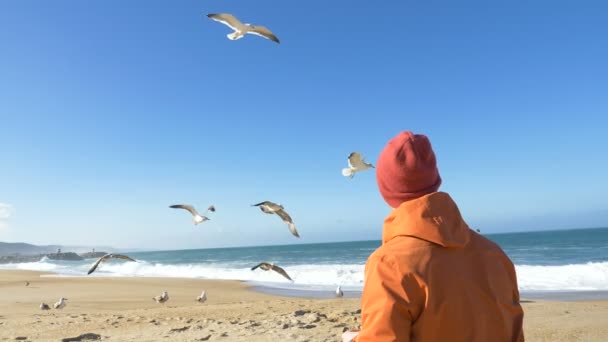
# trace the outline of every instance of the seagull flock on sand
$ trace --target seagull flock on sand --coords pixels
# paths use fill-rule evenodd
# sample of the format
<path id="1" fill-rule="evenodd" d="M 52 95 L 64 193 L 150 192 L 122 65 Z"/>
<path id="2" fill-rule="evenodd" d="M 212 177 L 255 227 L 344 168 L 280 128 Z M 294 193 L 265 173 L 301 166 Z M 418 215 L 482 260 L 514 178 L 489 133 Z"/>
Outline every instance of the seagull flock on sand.
<path id="1" fill-rule="evenodd" d="M 232 14 L 224 13 L 206 14 L 209 19 L 223 24 L 233 29 L 232 33 L 227 34 L 228 39 L 233 40 L 238 40 L 249 34 L 256 35 L 280 44 L 278 37 L 270 30 L 264 26 L 255 25 L 243 23 Z M 263 213 L 270 214 L 276 214 L 286 225 L 293 236 L 301 238 L 291 217 L 282 205 L 269 201 L 264 201 L 251 206 L 257 206 Z M 347 168 L 342 169 L 342 175 L 352 179 L 356 173 L 364 171 L 375 167 L 371 164 L 366 162 L 359 152 L 351 152 L 347 158 L 348 164 Z M 210 212 L 216 212 L 215 205 L 210 205 L 202 215 L 192 205 L 186 204 L 175 204 L 168 207 L 175 209 L 182 209 L 187 211 L 192 215 L 194 226 L 211 219 L 207 216 Z M 102 264 L 112 259 L 120 259 L 132 262 L 136 262 L 136 260 L 126 255 L 110 253 L 102 256 L 91 266 L 87 274 L 89 275 L 96 271 Z M 259 268 L 265 271 L 271 270 L 293 282 L 293 280 L 284 269 L 272 263 L 262 262 L 251 268 L 252 271 Z M 165 290 L 158 296 L 152 298 L 157 304 L 165 304 L 169 299 L 168 292 Z M 53 306 L 54 309 L 62 310 L 67 304 L 67 298 L 62 297 Z M 202 303 L 207 300 L 207 292 L 203 290 L 201 294 L 195 298 L 197 302 Z M 344 293 L 339 285 L 335 292 L 336 297 L 343 297 Z M 52 309 L 47 303 L 41 303 L 39 307 L 44 311 Z M 29 286 L 29 282 L 26 282 L 25 286 Z"/>

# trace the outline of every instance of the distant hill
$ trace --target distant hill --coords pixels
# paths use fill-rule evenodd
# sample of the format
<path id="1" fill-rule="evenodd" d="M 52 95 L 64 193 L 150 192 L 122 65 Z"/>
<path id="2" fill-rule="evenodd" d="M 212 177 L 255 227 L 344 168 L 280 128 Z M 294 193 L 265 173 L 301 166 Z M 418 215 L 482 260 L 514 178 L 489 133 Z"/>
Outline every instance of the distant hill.
<path id="1" fill-rule="evenodd" d="M 12 243 L 0 242 L 0 255 L 16 255 L 14 254 L 26 255 L 43 254 L 55 252 L 62 247 L 57 245 L 40 246 L 24 243 Z"/>
<path id="2" fill-rule="evenodd" d="M 67 246 L 53 245 L 39 246 L 26 243 L 14 243 L 0 242 L 0 255 L 36 255 L 52 253 L 56 253 L 59 248 L 64 252 L 84 253 L 91 252 L 94 248 L 85 246 Z M 95 247 L 95 250 L 100 251 L 114 252 L 115 249 L 105 246 L 101 246 L 99 247 Z"/>

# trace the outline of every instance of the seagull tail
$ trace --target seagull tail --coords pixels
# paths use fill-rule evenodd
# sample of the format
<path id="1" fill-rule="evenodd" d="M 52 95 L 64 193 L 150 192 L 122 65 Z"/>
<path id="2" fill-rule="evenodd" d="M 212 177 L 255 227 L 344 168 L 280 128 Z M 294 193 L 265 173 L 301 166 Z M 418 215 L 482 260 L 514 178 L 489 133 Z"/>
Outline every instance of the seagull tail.
<path id="1" fill-rule="evenodd" d="M 346 177 L 352 177 L 353 173 L 352 169 L 348 168 L 344 168 L 343 170 L 342 168 L 342 175 Z"/>
<path id="2" fill-rule="evenodd" d="M 236 31 L 226 35 L 229 40 L 237 40 L 243 37 L 245 35 L 239 34 L 240 33 Z"/>

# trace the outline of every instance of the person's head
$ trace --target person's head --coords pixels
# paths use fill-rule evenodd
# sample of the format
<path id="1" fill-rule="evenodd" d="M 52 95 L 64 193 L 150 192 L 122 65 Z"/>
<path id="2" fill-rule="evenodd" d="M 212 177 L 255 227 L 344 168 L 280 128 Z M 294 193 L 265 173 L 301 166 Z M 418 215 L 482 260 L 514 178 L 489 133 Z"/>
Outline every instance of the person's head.
<path id="1" fill-rule="evenodd" d="M 415 134 L 409 131 L 403 131 L 389 141 L 379 156 L 376 167 L 376 174 L 379 191 L 386 202 L 393 208 L 399 207 L 403 202 L 418 198 L 427 194 L 437 191 L 442 181 L 437 167 L 436 158 L 429 140 L 425 135 Z"/>

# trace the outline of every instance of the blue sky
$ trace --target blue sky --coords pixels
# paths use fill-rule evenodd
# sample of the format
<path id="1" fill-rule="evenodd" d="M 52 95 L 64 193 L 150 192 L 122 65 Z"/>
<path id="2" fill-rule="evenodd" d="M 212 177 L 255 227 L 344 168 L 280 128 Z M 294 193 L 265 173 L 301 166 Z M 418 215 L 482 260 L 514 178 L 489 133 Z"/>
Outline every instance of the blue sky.
<path id="1" fill-rule="evenodd" d="M 374 172 L 359 174 L 351 182 L 339 174 L 350 152 L 359 151 L 374 163 L 384 144 L 402 129 L 427 134 L 434 145 L 445 190 L 455 198 L 469 224 L 489 232 L 608 226 L 607 192 L 608 104 L 608 23 L 605 19 L 608 4 L 600 1 L 494 1 L 308 1 L 304 2 L 248 1 L 36 1 L 0 2 L 0 76 L 0 240 L 145 248 L 180 248 L 379 239 L 382 221 L 389 211 L 376 190 Z M 203 16 L 215 12 L 230 12 L 247 22 L 268 26 L 282 40 L 279 45 L 255 36 L 229 42 L 228 28 Z M 265 215 L 249 205 L 264 200 L 279 202 L 292 214 L 303 239 L 293 239 L 279 218 Z M 206 224 L 193 227 L 186 213 L 168 209 L 169 204 L 188 202 L 202 208 L 214 203 L 219 209 Z"/>

